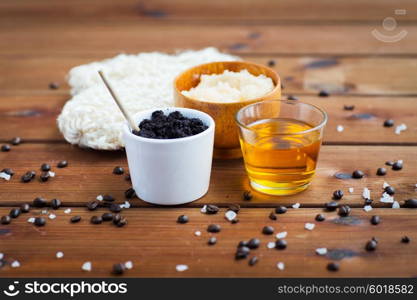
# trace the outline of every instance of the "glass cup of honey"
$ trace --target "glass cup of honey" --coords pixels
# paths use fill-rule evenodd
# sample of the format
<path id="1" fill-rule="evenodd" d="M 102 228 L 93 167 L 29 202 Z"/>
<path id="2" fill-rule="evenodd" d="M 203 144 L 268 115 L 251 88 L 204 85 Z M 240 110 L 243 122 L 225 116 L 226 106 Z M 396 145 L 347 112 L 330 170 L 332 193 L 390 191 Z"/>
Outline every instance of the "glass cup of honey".
<path id="1" fill-rule="evenodd" d="M 270 100 L 252 104 L 244 107 L 237 112 L 236 119 L 239 129 L 239 137 L 246 170 L 252 187 L 259 192 L 272 195 L 291 195 L 305 190 L 310 184 L 315 173 L 325 125 L 327 121 L 327 113 L 318 107 L 310 104 L 292 100 Z"/>

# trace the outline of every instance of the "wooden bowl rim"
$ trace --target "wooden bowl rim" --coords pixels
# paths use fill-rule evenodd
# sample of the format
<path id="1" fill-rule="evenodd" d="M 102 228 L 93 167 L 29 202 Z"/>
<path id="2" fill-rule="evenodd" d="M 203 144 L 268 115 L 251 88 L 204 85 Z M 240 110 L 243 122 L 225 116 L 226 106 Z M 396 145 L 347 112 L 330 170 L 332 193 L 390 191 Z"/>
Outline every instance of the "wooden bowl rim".
<path id="1" fill-rule="evenodd" d="M 174 81 L 174 86 L 176 93 L 180 94 L 181 96 L 186 98 L 190 101 L 201 103 L 205 103 L 215 105 L 228 105 L 230 106 L 238 104 L 249 104 L 253 102 L 258 102 L 265 98 L 274 94 L 277 90 L 281 88 L 281 81 L 280 77 L 276 71 L 269 67 L 256 63 L 250 61 L 246 61 L 242 60 L 243 61 L 219 61 L 201 64 L 190 68 L 185 70 L 178 75 L 176 77 Z M 235 102 L 225 102 L 227 103 L 205 101 L 189 97 L 182 94 L 179 90 L 177 85 L 180 78 L 187 72 L 194 69 L 209 65 L 217 64 L 221 64 L 224 63 L 229 63 L 247 65 L 252 65 L 262 69 L 265 69 L 273 73 L 276 78 L 277 82 L 274 88 L 270 92 L 266 94 L 261 97 Z M 266 76 L 272 79 L 272 77 Z"/>

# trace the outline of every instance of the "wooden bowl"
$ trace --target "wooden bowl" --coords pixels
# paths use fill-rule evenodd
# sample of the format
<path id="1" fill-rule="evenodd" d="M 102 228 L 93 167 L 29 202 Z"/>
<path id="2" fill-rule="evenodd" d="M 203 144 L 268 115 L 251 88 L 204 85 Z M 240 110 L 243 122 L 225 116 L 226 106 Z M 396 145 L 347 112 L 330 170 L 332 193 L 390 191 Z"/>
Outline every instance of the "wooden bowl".
<path id="1" fill-rule="evenodd" d="M 235 115 L 239 109 L 245 106 L 256 102 L 281 98 L 281 83 L 278 74 L 273 70 L 265 66 L 245 61 L 228 61 L 224 62 L 217 62 L 204 64 L 189 69 L 180 74 L 174 81 L 174 97 L 176 106 L 195 109 L 205 112 L 211 116 L 215 121 L 216 126 L 215 131 L 214 154 L 214 158 L 238 158 L 242 156 L 239 143 L 238 132 L 237 126 L 235 122 Z M 203 101 L 184 96 L 181 91 L 190 89 L 198 85 L 202 74 L 220 74 L 227 70 L 238 72 L 244 69 L 256 76 L 263 74 L 272 79 L 275 85 L 274 89 L 269 93 L 259 98 L 243 101 L 228 103 L 216 103 Z"/>

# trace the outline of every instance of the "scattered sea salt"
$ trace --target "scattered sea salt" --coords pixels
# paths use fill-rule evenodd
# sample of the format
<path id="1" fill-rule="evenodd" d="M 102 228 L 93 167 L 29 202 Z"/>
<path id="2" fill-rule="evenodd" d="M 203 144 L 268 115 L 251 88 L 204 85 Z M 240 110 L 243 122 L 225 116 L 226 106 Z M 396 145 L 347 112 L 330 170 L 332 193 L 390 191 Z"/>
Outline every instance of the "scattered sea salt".
<path id="1" fill-rule="evenodd" d="M 4 257 L 4 254 L 2 253 L 0 253 L 0 259 L 1 261 Z"/>
<path id="2" fill-rule="evenodd" d="M 48 172 L 50 177 L 55 177 L 55 172 L 50 171 Z"/>
<path id="3" fill-rule="evenodd" d="M 59 258 L 57 259 L 62 258 L 64 257 L 64 253 L 60 251 L 56 253 L 56 258 Z"/>
<path id="4" fill-rule="evenodd" d="M 283 239 L 287 236 L 287 232 L 280 232 L 276 234 L 276 238 L 279 239 Z"/>
<path id="5" fill-rule="evenodd" d="M 206 207 L 207 209 L 207 205 L 204 205 L 201 209 L 201 211 L 200 209 L 201 213 L 206 213 L 207 212 Z"/>
<path id="6" fill-rule="evenodd" d="M 317 254 L 320 255 L 326 255 L 327 253 L 327 248 L 317 248 L 316 251 Z"/>
<path id="7" fill-rule="evenodd" d="M 391 186 L 386 182 L 383 183 L 383 187 L 384 189 L 389 186 Z"/>
<path id="8" fill-rule="evenodd" d="M 96 200 L 101 201 L 103 201 L 103 195 L 98 195 L 96 198 Z"/>
<path id="9" fill-rule="evenodd" d="M 41 213 L 44 214 L 48 214 L 48 210 L 42 210 Z"/>
<path id="10" fill-rule="evenodd" d="M 398 201 L 394 201 L 392 205 L 392 208 L 395 209 L 399 209 L 400 207 L 400 205 Z"/>
<path id="11" fill-rule="evenodd" d="M 277 262 L 277 268 L 282 271 L 285 269 L 285 264 L 283 262 L 279 262 L 278 264 Z"/>
<path id="12" fill-rule="evenodd" d="M 20 265 L 19 261 L 16 260 L 12 262 L 11 265 L 12 268 L 16 268 L 20 267 Z"/>
<path id="13" fill-rule="evenodd" d="M 402 131 L 406 130 L 407 128 L 406 124 L 403 123 L 401 124 L 397 126 L 396 126 L 395 130 L 395 134 L 399 135 Z"/>
<path id="14" fill-rule="evenodd" d="M 371 199 L 370 195 L 370 191 L 369 189 L 365 187 L 363 190 L 362 197 L 365 199 Z"/>
<path id="15" fill-rule="evenodd" d="M 133 264 L 132 261 L 129 261 L 125 262 L 125 268 L 128 269 L 132 269 L 133 268 Z"/>
<path id="16" fill-rule="evenodd" d="M 201 236 L 201 231 L 195 231 L 194 235 L 195 233 L 195 236 Z"/>
<path id="17" fill-rule="evenodd" d="M 385 203 L 393 203 L 394 201 L 394 197 L 390 195 L 385 192 L 382 195 L 381 199 L 380 197 L 380 202 Z"/>
<path id="18" fill-rule="evenodd" d="M 338 125 L 336 129 L 338 132 L 343 132 L 344 131 L 344 127 L 342 125 Z"/>
<path id="19" fill-rule="evenodd" d="M 131 206 L 129 202 L 127 201 L 125 201 L 125 203 L 120 205 L 121 208 L 130 208 Z"/>
<path id="20" fill-rule="evenodd" d="M 297 209 L 301 206 L 300 203 L 296 203 L 292 205 L 292 208 Z"/>
<path id="21" fill-rule="evenodd" d="M 182 272 L 188 270 L 188 266 L 187 265 L 183 265 L 181 264 L 176 266 L 176 269 L 178 272 Z"/>
<path id="22" fill-rule="evenodd" d="M 64 213 L 68 214 L 71 213 L 71 209 L 69 208 L 68 208 L 64 210 Z"/>
<path id="23" fill-rule="evenodd" d="M 349 193 L 353 193 L 354 192 L 354 188 L 352 187 L 351 187 L 348 189 Z"/>
<path id="24" fill-rule="evenodd" d="M 372 210 L 373 209 L 371 205 L 367 205 L 363 207 L 363 210 L 366 212 L 368 212 Z"/>
<path id="25" fill-rule="evenodd" d="M 56 217 L 56 215 L 55 214 L 51 214 L 47 217 L 49 217 L 49 219 L 55 219 Z"/>
<path id="26" fill-rule="evenodd" d="M 313 223 L 306 223 L 305 225 L 305 229 L 309 230 L 313 230 L 315 228 L 315 224 Z"/>
<path id="27" fill-rule="evenodd" d="M 31 218 L 28 218 L 27 222 L 32 223 L 36 222 L 35 221 L 35 218 L 33 217 L 29 217 Z"/>
<path id="28" fill-rule="evenodd" d="M 275 247 L 275 242 L 268 242 L 267 244 L 267 248 L 270 249 L 276 248 Z"/>
<path id="29" fill-rule="evenodd" d="M 9 181 L 11 177 L 10 175 L 4 172 L 0 172 L 0 178 L 2 178 L 7 181 Z"/>
<path id="30" fill-rule="evenodd" d="M 82 270 L 90 272 L 92 269 L 92 263 L 88 261 L 84 263 L 81 268 L 82 268 Z"/>
<path id="31" fill-rule="evenodd" d="M 225 217 L 228 221 L 232 222 L 231 221 L 235 219 L 237 215 L 234 211 L 230 210 L 229 210 L 225 213 Z"/>

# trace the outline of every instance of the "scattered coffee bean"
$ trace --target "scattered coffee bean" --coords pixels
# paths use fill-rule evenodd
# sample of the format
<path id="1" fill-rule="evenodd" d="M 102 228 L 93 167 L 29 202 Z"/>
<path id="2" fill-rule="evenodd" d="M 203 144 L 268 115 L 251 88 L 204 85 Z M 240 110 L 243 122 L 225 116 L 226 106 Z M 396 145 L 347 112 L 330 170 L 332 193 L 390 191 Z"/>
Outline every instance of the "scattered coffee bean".
<path id="1" fill-rule="evenodd" d="M 375 215 L 371 217 L 370 221 L 372 225 L 378 225 L 380 222 L 380 217 L 376 215 Z"/>
<path id="2" fill-rule="evenodd" d="M 125 269 L 125 268 L 124 264 L 120 263 L 117 263 L 113 265 L 112 273 L 115 275 L 122 275 L 124 273 Z"/>
<path id="3" fill-rule="evenodd" d="M 383 126 L 386 127 L 390 127 L 394 126 L 394 120 L 390 119 L 388 119 L 384 121 Z"/>
<path id="4" fill-rule="evenodd" d="M 253 257 L 249 260 L 249 265 L 251 266 L 255 265 L 258 261 L 259 260 L 258 257 L 255 256 Z"/>
<path id="5" fill-rule="evenodd" d="M 386 175 L 387 171 L 386 168 L 381 168 L 383 167 L 379 168 L 378 167 L 376 174 L 376 175 L 381 176 L 382 176 Z"/>
<path id="6" fill-rule="evenodd" d="M 41 171 L 47 172 L 51 170 L 51 166 L 49 164 L 45 163 L 41 165 Z"/>
<path id="7" fill-rule="evenodd" d="M 211 224 L 207 227 L 207 231 L 213 233 L 217 233 L 221 231 L 221 226 L 217 224 Z"/>
<path id="8" fill-rule="evenodd" d="M 287 212 L 287 208 L 284 206 L 280 206 L 276 208 L 275 211 L 277 214 L 283 214 Z"/>
<path id="9" fill-rule="evenodd" d="M 10 168 L 5 168 L 0 171 L 1 172 L 3 172 L 11 176 L 13 176 L 15 174 L 13 170 Z"/>
<path id="10" fill-rule="evenodd" d="M 268 64 L 269 67 L 274 67 L 276 64 L 275 60 L 271 59 L 272 60 L 269 60 L 267 64 Z"/>
<path id="11" fill-rule="evenodd" d="M 217 241 L 216 237 L 210 237 L 208 241 L 208 245 L 214 245 L 218 242 Z"/>
<path id="12" fill-rule="evenodd" d="M 240 205 L 238 204 L 232 204 L 228 206 L 228 210 L 230 210 L 236 213 L 239 213 L 240 209 Z"/>
<path id="13" fill-rule="evenodd" d="M 403 167 L 403 163 L 401 161 L 397 161 L 393 164 L 392 169 L 392 170 L 396 170 L 394 171 L 401 170 Z"/>
<path id="14" fill-rule="evenodd" d="M 130 174 L 126 174 L 125 176 L 125 180 L 127 181 L 131 181 L 131 177 Z"/>
<path id="15" fill-rule="evenodd" d="M 49 181 L 48 180 L 50 177 L 49 172 L 43 172 L 40 176 L 40 180 L 43 182 Z"/>
<path id="16" fill-rule="evenodd" d="M 106 195 L 103 196 L 103 201 L 107 202 L 111 202 L 115 201 L 115 198 L 111 195 L 106 194 Z"/>
<path id="17" fill-rule="evenodd" d="M 60 87 L 59 83 L 55 82 L 51 82 L 50 84 L 49 82 L 49 89 L 53 89 L 54 90 L 59 88 Z"/>
<path id="18" fill-rule="evenodd" d="M 239 221 L 240 220 L 236 217 L 237 218 L 232 219 L 231 223 L 234 224 L 238 223 Z"/>
<path id="19" fill-rule="evenodd" d="M 33 201 L 33 206 L 38 208 L 42 208 L 46 206 L 47 206 L 47 202 L 44 198 L 40 197 L 36 197 Z"/>
<path id="20" fill-rule="evenodd" d="M 218 207 L 215 205 L 208 204 L 207 206 L 206 204 L 206 214 L 215 214 L 219 211 L 219 207 Z"/>
<path id="21" fill-rule="evenodd" d="M 7 215 L 8 216 L 2 216 L 0 219 L 0 223 L 4 225 L 7 225 L 11 223 L 11 217 Z"/>
<path id="22" fill-rule="evenodd" d="M 260 240 L 256 238 L 253 238 L 249 240 L 247 246 L 249 247 L 247 248 L 253 249 L 257 249 L 260 245 Z"/>
<path id="23" fill-rule="evenodd" d="M 401 240 L 402 243 L 409 243 L 410 242 L 410 238 L 407 236 L 403 236 Z"/>
<path id="24" fill-rule="evenodd" d="M 344 110 L 350 111 L 354 110 L 355 106 L 353 105 L 344 105 Z"/>
<path id="25" fill-rule="evenodd" d="M 322 214 L 317 214 L 315 218 L 316 221 L 321 222 L 325 220 L 325 216 Z"/>
<path id="26" fill-rule="evenodd" d="M 338 208 L 339 204 L 335 201 L 332 201 L 325 203 L 325 209 L 328 211 L 334 211 Z"/>
<path id="27" fill-rule="evenodd" d="M 280 239 L 278 239 L 275 243 L 275 248 L 281 250 L 283 250 L 287 248 L 287 244 L 286 240 Z"/>
<path id="28" fill-rule="evenodd" d="M 22 213 L 28 213 L 30 210 L 30 205 L 26 203 L 25 203 L 21 205 L 20 209 Z"/>
<path id="29" fill-rule="evenodd" d="M 6 144 L 5 144 L 1 146 L 1 151 L 4 152 L 9 152 L 11 149 L 10 145 Z"/>
<path id="30" fill-rule="evenodd" d="M 118 227 L 122 227 L 126 225 L 127 225 L 128 221 L 127 223 L 127 219 L 122 217 L 119 222 L 117 222 L 116 226 Z"/>
<path id="31" fill-rule="evenodd" d="M 338 263 L 334 262 L 330 262 L 329 264 L 328 262 L 327 269 L 328 270 L 334 272 L 338 271 L 340 267 Z"/>
<path id="32" fill-rule="evenodd" d="M 116 226 L 122 219 L 122 216 L 119 214 L 115 214 L 113 217 L 113 222 Z M 188 222 L 188 217 L 187 220 Z M 179 223 L 181 223 L 180 221 Z"/>
<path id="33" fill-rule="evenodd" d="M 99 216 L 92 216 L 90 220 L 91 223 L 94 224 L 101 224 L 103 221 L 101 217 Z"/>
<path id="34" fill-rule="evenodd" d="M 97 209 L 99 205 L 99 202 L 95 200 L 91 201 L 86 204 L 87 209 L 91 211 L 93 211 Z"/>
<path id="35" fill-rule="evenodd" d="M 120 175 L 122 175 L 124 173 L 124 169 L 122 167 L 118 166 L 116 166 L 113 170 L 113 174 Z"/>
<path id="36" fill-rule="evenodd" d="M 391 186 L 386 186 L 384 189 L 384 190 L 387 194 L 391 195 L 391 196 L 395 194 L 395 189 Z"/>
<path id="37" fill-rule="evenodd" d="M 28 173 L 24 174 L 21 178 L 21 181 L 25 183 L 27 183 L 31 181 L 32 180 L 32 176 L 29 174 Z"/>
<path id="38" fill-rule="evenodd" d="M 45 225 L 46 223 L 46 219 L 42 217 L 36 217 L 34 223 L 36 226 L 40 227 Z"/>
<path id="39" fill-rule="evenodd" d="M 342 199 L 342 198 L 344 195 L 343 191 L 341 190 L 337 190 L 333 192 L 333 199 L 338 200 Z"/>
<path id="40" fill-rule="evenodd" d="M 56 210 L 60 208 L 62 204 L 61 200 L 54 198 L 56 199 L 52 199 L 51 202 L 51 207 Z"/>
<path id="41" fill-rule="evenodd" d="M 125 198 L 127 199 L 131 199 L 135 197 L 136 195 L 136 193 L 134 189 L 132 188 L 128 188 L 125 192 Z M 103 199 L 104 201 L 104 198 Z"/>
<path id="42" fill-rule="evenodd" d="M 343 217 L 345 217 L 349 215 L 351 211 L 351 208 L 347 205 L 343 205 L 339 208 L 338 213 L 339 215 Z"/>
<path id="43" fill-rule="evenodd" d="M 318 94 L 319 97 L 328 97 L 330 95 L 329 92 L 328 92 L 325 90 L 321 90 Z"/>
<path id="44" fill-rule="evenodd" d="M 20 209 L 18 208 L 14 208 L 10 210 L 9 215 L 12 218 L 17 218 L 21 213 Z"/>
<path id="45" fill-rule="evenodd" d="M 36 175 L 36 172 L 34 171 L 29 171 L 24 174 L 26 174 L 32 178 L 30 179 L 34 179 Z"/>
<path id="46" fill-rule="evenodd" d="M 68 162 L 65 160 L 61 160 L 63 161 L 58 162 L 57 167 L 60 168 L 64 168 L 68 166 Z"/>
<path id="47" fill-rule="evenodd" d="M 238 244 L 238 248 L 241 247 L 248 247 L 248 241 L 240 241 Z"/>
<path id="48" fill-rule="evenodd" d="M 297 101 L 299 98 L 293 95 L 288 95 L 287 98 L 287 100 L 292 100 Z"/>
<path id="49" fill-rule="evenodd" d="M 77 222 L 81 221 L 81 216 L 76 215 L 76 216 L 71 217 L 70 222 L 73 223 L 79 223 Z"/>
<path id="50" fill-rule="evenodd" d="M 243 196 L 243 200 L 248 201 L 250 201 L 253 197 L 252 193 L 249 191 L 244 191 Z"/>
<path id="51" fill-rule="evenodd" d="M 367 199 L 369 198 L 365 199 L 364 203 L 366 204 L 364 205 L 371 205 L 373 201 L 372 199 Z"/>
<path id="52" fill-rule="evenodd" d="M 409 208 L 417 208 L 417 199 L 407 199 L 409 200 L 405 200 L 404 207 Z"/>
<path id="53" fill-rule="evenodd" d="M 103 221 L 112 221 L 113 219 L 113 214 L 111 213 L 103 213 L 101 217 Z"/>
<path id="54" fill-rule="evenodd" d="M 235 259 L 245 259 L 250 253 L 250 249 L 247 247 L 243 246 L 238 248 L 236 253 L 235 255 Z"/>
<path id="55" fill-rule="evenodd" d="M 389 166 L 393 166 L 394 162 L 395 161 L 387 161 L 386 160 L 385 165 Z"/>
<path id="56" fill-rule="evenodd" d="M 19 137 L 15 137 L 11 140 L 11 144 L 14 145 L 19 145 L 22 141 L 23 140 Z"/>
<path id="57" fill-rule="evenodd" d="M 177 223 L 184 224 L 188 222 L 189 220 L 188 216 L 184 215 L 180 215 L 177 219 Z"/>
<path id="58" fill-rule="evenodd" d="M 368 251 L 372 251 L 376 250 L 377 246 L 377 241 L 373 239 L 369 241 L 368 241 L 365 247 L 366 250 Z"/>
<path id="59" fill-rule="evenodd" d="M 122 211 L 122 209 L 119 204 L 113 203 L 112 203 L 109 208 L 110 211 L 116 213 L 118 213 Z"/>
<path id="60" fill-rule="evenodd" d="M 272 211 L 269 215 L 269 219 L 273 220 L 277 220 L 277 217 L 275 213 L 273 212 Z"/>
<path id="61" fill-rule="evenodd" d="M 262 230 L 262 233 L 266 235 L 270 235 L 273 234 L 274 230 L 275 229 L 271 226 L 264 226 Z"/>
<path id="62" fill-rule="evenodd" d="M 363 172 L 359 170 L 355 170 L 352 174 L 352 177 L 356 179 L 360 179 L 364 177 L 364 173 Z"/>

